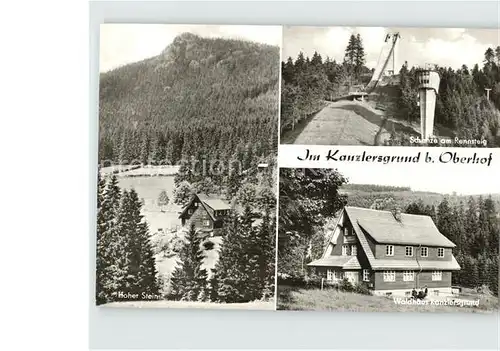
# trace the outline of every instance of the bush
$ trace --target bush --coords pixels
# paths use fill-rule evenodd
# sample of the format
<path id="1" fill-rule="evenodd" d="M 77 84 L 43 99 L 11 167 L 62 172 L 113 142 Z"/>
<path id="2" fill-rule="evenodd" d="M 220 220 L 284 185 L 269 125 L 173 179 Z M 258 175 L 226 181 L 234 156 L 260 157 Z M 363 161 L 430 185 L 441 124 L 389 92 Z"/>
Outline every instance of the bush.
<path id="1" fill-rule="evenodd" d="M 321 288 L 321 278 L 315 277 L 303 277 L 291 276 L 288 276 L 279 278 L 279 284 L 297 288 L 312 289 Z"/>
<path id="2" fill-rule="evenodd" d="M 362 283 L 359 283 L 354 286 L 354 292 L 359 294 L 368 295 L 372 295 L 372 293 L 370 289 L 368 288 L 366 284 Z"/>
<path id="3" fill-rule="evenodd" d="M 354 287 L 351 283 L 347 278 L 343 278 L 340 283 L 339 282 L 338 289 L 341 291 L 348 292 L 352 292 L 354 291 Z"/>

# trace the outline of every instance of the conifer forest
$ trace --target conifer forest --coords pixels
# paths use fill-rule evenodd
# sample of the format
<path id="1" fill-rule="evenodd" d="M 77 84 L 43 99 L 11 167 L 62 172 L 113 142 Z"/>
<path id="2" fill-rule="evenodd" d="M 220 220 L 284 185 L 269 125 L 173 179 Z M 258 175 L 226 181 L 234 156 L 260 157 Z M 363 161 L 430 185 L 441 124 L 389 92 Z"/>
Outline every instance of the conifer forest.
<path id="1" fill-rule="evenodd" d="M 500 46 L 487 48 L 482 64 L 475 64 L 472 68 L 465 65 L 456 69 L 435 64 L 432 68 L 438 72 L 440 77 L 439 91 L 436 102 L 434 122 L 439 133 L 446 137 L 451 138 L 486 140 L 488 147 L 500 147 Z M 317 51 L 310 58 L 300 51 L 296 57 L 289 57 L 281 63 L 282 74 L 281 117 L 280 131 L 282 138 L 296 129 L 298 125 L 306 123 L 313 116 L 324 108 L 329 102 L 336 101 L 352 91 L 366 86 L 375 71 L 365 66 L 366 58 L 362 36 L 352 34 L 346 46 L 344 59 L 337 61 Z M 384 118 L 402 122 L 410 126 L 420 123 L 420 109 L 418 105 L 418 86 L 417 75 L 418 67 L 409 66 L 408 62 L 404 62 L 387 82 L 370 95 L 376 109 L 383 111 Z M 410 145 L 407 133 L 390 130 L 391 136 L 388 145 Z M 490 90 L 488 100 L 486 90 Z"/>
<path id="2" fill-rule="evenodd" d="M 276 304 L 286 309 L 307 309 L 313 299 L 326 300 L 327 288 L 341 302 L 354 297 L 383 294 L 375 298 L 388 299 L 393 292 L 406 295 L 414 273 L 433 286 L 433 297 L 462 297 L 461 288 L 477 295 L 479 290 L 498 302 L 500 215 L 500 191 L 495 184 L 484 188 L 487 179 L 496 166 L 494 148 L 500 147 L 500 45 L 476 54 L 483 61 L 470 67 L 457 60 L 425 70 L 437 72 L 440 78 L 428 105 L 422 84 L 422 68 L 404 61 L 386 71 L 391 53 L 383 65 L 373 66 L 375 36 L 365 38 L 354 30 L 339 30 L 347 41 L 328 53 L 336 58 L 323 54 L 319 38 L 311 51 L 300 36 L 288 51 L 266 38 L 250 26 L 228 35 L 228 26 L 202 26 L 191 32 L 169 25 L 156 40 L 162 42 L 155 54 L 127 60 L 121 57 L 106 71 L 99 72 L 99 125 L 98 138 L 95 299 L 97 305 L 132 307 L 276 309 Z M 417 149 L 378 146 L 436 146 L 423 142 L 417 145 L 410 141 L 415 135 L 426 135 L 447 140 L 467 139 L 485 141 L 484 145 L 444 145 L 476 148 L 451 150 L 449 163 L 429 154 L 440 149 Z M 415 162 L 383 164 L 384 171 L 377 174 L 375 157 L 415 159 L 402 151 L 418 152 Z M 326 166 L 322 152 L 349 154 L 336 145 L 353 145 L 363 150 L 346 160 L 326 156 L 330 166 Z M 427 108 L 435 103 L 431 133 L 423 133 Z M 413 252 L 425 246 L 433 250 L 433 256 L 422 254 L 427 264 L 425 270 Z M 474 188 L 464 184 L 463 193 L 452 193 L 468 175 L 473 166 Z M 403 178 L 390 183 L 391 167 L 405 167 Z M 442 167 L 456 167 L 452 182 Z M 342 162 L 350 164 L 343 171 L 333 168 Z M 295 150 L 308 152 L 305 158 L 296 157 Z M 380 247 L 393 247 L 382 256 Z M 426 167 L 410 169 L 419 161 Z M 363 172 L 355 167 L 364 161 Z M 394 247 L 403 251 L 394 256 Z"/>
<path id="3" fill-rule="evenodd" d="M 350 184 L 345 176 L 337 170 L 325 169 L 282 169 L 280 171 L 280 188 L 278 240 L 278 285 L 280 277 L 303 279 L 310 274 L 306 264 L 321 256 L 329 239 L 324 235 L 334 229 L 335 217 L 344 206 L 351 206 L 389 211 L 397 207 L 401 208 L 403 213 L 430 216 L 441 234 L 454 243 L 453 253 L 462 269 L 452 274 L 452 284 L 473 289 L 487 287 L 494 295 L 498 296 L 500 219 L 500 194 L 471 196 L 449 195 L 427 192 L 415 192 L 406 187 L 395 187 L 366 184 Z"/>
<path id="4" fill-rule="evenodd" d="M 246 303 L 254 301 L 268 301 L 274 297 L 276 217 L 276 168 L 278 125 L 279 47 L 242 40 L 202 37 L 188 32 L 179 35 L 157 56 L 101 73 L 99 93 L 99 164 L 101 170 L 119 167 L 131 169 L 139 186 L 149 178 L 163 176 L 152 171 L 165 166 L 179 167 L 174 176 L 174 188 L 160 191 L 151 199 L 140 198 L 133 187 L 120 188 L 119 184 L 127 172 L 112 172 L 99 176 L 97 243 L 97 276 L 96 299 L 98 304 L 135 300 L 156 300 L 209 303 Z M 229 213 L 224 217 L 221 236 L 200 231 L 199 224 L 176 225 L 176 229 L 157 228 L 164 213 L 171 213 L 176 219 L 195 194 L 205 194 L 230 207 Z M 168 273 L 162 272 L 168 261 Z"/>

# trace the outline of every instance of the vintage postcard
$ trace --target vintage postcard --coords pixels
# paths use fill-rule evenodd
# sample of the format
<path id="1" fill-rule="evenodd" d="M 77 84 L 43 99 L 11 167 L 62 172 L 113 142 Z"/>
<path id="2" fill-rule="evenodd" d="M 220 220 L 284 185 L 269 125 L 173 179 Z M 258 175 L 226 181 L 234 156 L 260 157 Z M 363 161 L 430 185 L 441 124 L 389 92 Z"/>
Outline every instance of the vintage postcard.
<path id="1" fill-rule="evenodd" d="M 96 305 L 131 307 L 275 309 L 275 280 L 277 163 L 281 26 L 162 25 L 144 24 L 103 24 L 100 29 L 99 136 L 99 160 L 97 208 Z"/>
<path id="2" fill-rule="evenodd" d="M 278 288 L 277 309 L 282 310 L 310 310 L 384 312 L 490 312 L 498 309 L 498 255 L 500 228 L 500 187 L 494 171 L 479 172 L 471 165 L 462 165 L 458 168 L 441 166 L 439 173 L 432 165 L 369 165 L 350 163 L 338 168 L 280 168 L 279 220 L 277 284 Z M 424 176 L 433 169 L 435 176 Z"/>
<path id="3" fill-rule="evenodd" d="M 500 147 L 500 46 L 498 29 L 348 27 L 303 27 L 285 26 L 283 32 L 280 144 L 318 145 L 441 146 L 468 147 Z"/>

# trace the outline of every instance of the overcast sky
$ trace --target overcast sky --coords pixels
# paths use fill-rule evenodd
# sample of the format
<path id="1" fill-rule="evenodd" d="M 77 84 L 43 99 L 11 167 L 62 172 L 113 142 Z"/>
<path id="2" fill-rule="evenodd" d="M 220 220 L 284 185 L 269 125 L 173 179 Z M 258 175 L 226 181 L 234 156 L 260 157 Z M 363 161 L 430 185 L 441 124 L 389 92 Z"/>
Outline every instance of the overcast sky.
<path id="1" fill-rule="evenodd" d="M 283 30 L 283 59 L 286 60 L 290 56 L 294 59 L 301 50 L 310 57 L 316 49 L 325 59 L 327 55 L 339 61 L 343 60 L 345 51 L 350 35 L 359 33 L 363 41 L 366 57 L 366 63 L 369 68 L 375 67 L 387 33 L 399 32 L 401 36 L 397 52 L 397 66 L 400 67 L 406 59 L 410 66 L 417 65 L 422 66 L 428 63 L 451 67 L 455 69 L 467 64 L 470 68 L 476 63 L 481 65 L 484 58 L 484 53 L 488 47 L 495 47 L 500 45 L 498 29 L 465 29 L 457 28 L 453 29 L 435 28 L 394 28 L 372 27 L 294 27 L 286 26 Z"/>
<path id="2" fill-rule="evenodd" d="M 400 186 L 408 186 L 417 191 L 427 191 L 448 194 L 455 192 L 464 195 L 500 193 L 500 183 L 498 180 L 498 167 L 495 166 L 495 158 L 489 169 L 485 166 L 471 165 L 455 165 L 451 164 L 437 165 L 421 163 L 415 164 L 411 163 L 402 165 L 401 164 L 385 165 L 379 164 L 347 163 L 338 168 L 339 172 L 349 179 L 349 183 L 360 184 L 370 184 Z"/>
<path id="3" fill-rule="evenodd" d="M 235 39 L 243 39 L 277 46 L 281 46 L 281 26 L 267 26 L 213 25 L 173 25 L 151 24 L 102 24 L 100 28 L 100 72 L 104 72 L 122 65 L 158 55 L 167 46 L 171 43 L 176 36 L 184 32 L 190 32 L 205 37 L 219 37 Z"/>

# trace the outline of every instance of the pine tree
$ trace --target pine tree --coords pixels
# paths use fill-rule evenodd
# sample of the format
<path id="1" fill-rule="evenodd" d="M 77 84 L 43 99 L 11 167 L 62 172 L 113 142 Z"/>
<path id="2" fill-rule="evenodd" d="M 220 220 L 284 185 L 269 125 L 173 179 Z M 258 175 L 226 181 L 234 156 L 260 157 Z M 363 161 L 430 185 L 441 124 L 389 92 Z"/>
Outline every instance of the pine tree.
<path id="1" fill-rule="evenodd" d="M 268 212 L 266 212 L 256 234 L 256 239 L 259 244 L 260 251 L 258 259 L 259 270 L 258 272 L 260 283 L 259 291 L 258 295 L 261 297 L 268 298 L 274 294 L 275 274 L 275 265 L 276 245 L 275 240 L 276 236 L 275 225 L 275 219 L 270 217 Z"/>
<path id="2" fill-rule="evenodd" d="M 141 214 L 141 203 L 135 190 L 131 189 L 128 193 L 128 198 L 130 209 L 129 215 L 131 218 L 132 229 L 129 233 L 128 249 L 131 259 L 129 270 L 130 279 L 132 277 L 131 286 L 135 287 L 136 293 L 159 294 L 159 288 L 156 276 L 157 274 L 153 249 L 151 244 L 148 226 Z"/>
<path id="3" fill-rule="evenodd" d="M 440 232 L 454 243 L 456 240 L 455 235 L 454 220 L 452 211 L 451 207 L 447 198 L 445 197 L 438 206 L 437 213 L 438 221 L 437 226 Z"/>
<path id="4" fill-rule="evenodd" d="M 477 254 L 481 253 L 485 254 L 488 250 L 489 246 L 490 228 L 489 219 L 490 215 L 485 201 L 481 195 L 478 202 L 479 212 L 479 229 L 478 234 L 476 238 L 476 242 Z"/>
<path id="5" fill-rule="evenodd" d="M 116 213 L 116 217 L 113 221 L 109 234 L 109 240 L 104 250 L 103 257 L 103 261 L 107 263 L 104 273 L 104 284 L 103 289 L 109 301 L 117 300 L 119 292 L 126 293 L 131 292 L 130 278 L 129 275 L 130 257 L 128 248 L 127 221 L 129 208 L 128 193 L 125 189 L 120 196 L 120 203 Z M 112 183 L 107 188 L 109 193 Z M 106 200 L 108 200 L 107 195 Z"/>
<path id="6" fill-rule="evenodd" d="M 295 75 L 296 77 L 301 74 L 303 73 L 306 64 L 303 52 L 301 50 L 298 55 L 296 61 L 295 59 L 294 67 Z"/>
<path id="7" fill-rule="evenodd" d="M 479 254 L 477 261 L 478 267 L 478 285 L 489 285 L 490 275 L 490 263 L 486 255 Z"/>
<path id="8" fill-rule="evenodd" d="M 208 299 L 212 302 L 219 302 L 218 295 L 218 281 L 217 272 L 215 268 L 214 268 L 210 270 L 212 271 L 211 272 L 208 285 Z"/>
<path id="9" fill-rule="evenodd" d="M 224 229 L 223 241 L 218 261 L 215 268 L 216 272 L 216 277 L 218 284 L 217 295 L 219 301 L 228 303 L 241 302 L 247 302 L 246 298 L 247 292 L 247 278 L 243 260 L 245 256 L 245 247 L 241 233 L 240 222 L 236 213 L 232 212 L 229 217 L 227 223 Z"/>
<path id="10" fill-rule="evenodd" d="M 484 202 L 483 208 L 484 214 L 484 219 L 486 220 L 486 224 L 484 228 L 488 243 L 488 252 L 494 254 L 498 254 L 499 246 L 500 226 L 500 222 L 497 216 L 497 212 L 495 204 L 490 195 Z"/>
<path id="11" fill-rule="evenodd" d="M 187 181 L 183 181 L 175 188 L 173 196 L 174 203 L 175 203 L 181 206 L 185 206 L 191 199 L 193 195 L 193 189 L 191 185 Z"/>
<path id="12" fill-rule="evenodd" d="M 232 199 L 237 193 L 241 186 L 242 178 L 241 171 L 242 173 L 242 163 L 235 156 L 229 161 L 229 166 L 226 184 L 227 186 L 227 198 Z"/>
<path id="13" fill-rule="evenodd" d="M 479 286 L 480 282 L 479 271 L 478 263 L 477 259 L 470 257 L 469 256 L 469 260 L 467 264 L 469 268 L 468 275 L 469 287 L 475 288 Z"/>
<path id="14" fill-rule="evenodd" d="M 166 141 L 163 133 L 159 132 L 157 132 L 152 147 L 150 151 L 152 160 L 154 160 L 156 164 L 162 164 L 166 163 Z M 170 160 L 169 160 L 167 161 L 174 162 Z"/>
<path id="15" fill-rule="evenodd" d="M 186 235 L 186 241 L 181 250 L 179 256 L 180 263 L 173 272 L 171 280 L 171 289 L 170 298 L 176 300 L 194 301 L 198 300 L 201 296 L 206 295 L 207 285 L 207 274 L 206 269 L 202 268 L 204 256 L 201 247 L 201 240 L 199 237 L 194 224 L 192 224 Z"/>
<path id="16" fill-rule="evenodd" d="M 465 215 L 465 210 L 463 201 L 461 201 L 454 207 L 454 218 L 455 242 L 454 242 L 457 246 L 455 252 L 463 252 L 465 249 L 466 243 L 465 220 L 466 216 Z"/>
<path id="17" fill-rule="evenodd" d="M 240 228 L 239 226 L 241 245 L 243 249 L 243 254 L 239 259 L 239 265 L 241 268 L 247 282 L 245 291 L 244 292 L 244 301 L 250 301 L 260 299 L 262 290 L 260 261 L 262 254 L 262 247 L 263 243 L 258 236 L 258 233 L 253 226 L 254 221 L 256 220 L 257 216 L 252 210 L 250 204 L 244 204 L 244 210 L 240 218 Z"/>
<path id="18" fill-rule="evenodd" d="M 150 149 L 150 143 L 148 134 L 144 133 L 143 137 L 142 138 L 140 153 L 140 159 L 142 164 L 147 166 L 150 162 L 149 163 Z"/>
<path id="19" fill-rule="evenodd" d="M 322 58 L 320 54 L 316 51 L 315 51 L 312 57 L 311 62 L 310 62 L 312 66 L 316 66 L 314 67 L 320 70 L 323 64 Z"/>
<path id="20" fill-rule="evenodd" d="M 477 256 L 481 249 L 478 245 L 476 240 L 479 234 L 478 233 L 479 224 L 477 212 L 478 213 L 477 203 L 474 198 L 471 196 L 468 201 L 466 213 L 465 226 L 465 230 L 467 234 L 467 241 L 463 246 L 469 249 L 465 252 L 472 256 Z"/>
<path id="21" fill-rule="evenodd" d="M 295 70 L 293 61 L 291 57 L 289 57 L 286 63 L 282 63 L 282 76 L 285 82 L 288 83 L 293 84 L 295 79 Z"/>
<path id="22" fill-rule="evenodd" d="M 113 300 L 113 294 L 117 293 L 116 289 L 121 286 L 118 282 L 122 273 L 123 266 L 120 266 L 121 261 L 116 261 L 117 254 L 114 249 L 116 248 L 118 252 L 122 249 L 119 238 L 117 243 L 116 219 L 120 205 L 120 191 L 117 178 L 114 174 L 106 186 L 105 181 L 99 174 L 98 183 L 98 200 L 96 256 L 96 300 L 98 304 L 109 302 Z"/>
<path id="23" fill-rule="evenodd" d="M 167 192 L 164 190 L 162 190 L 159 195 L 158 197 L 158 201 L 157 202 L 159 207 L 167 206 L 169 202 L 169 198 Z"/>
<path id="24" fill-rule="evenodd" d="M 489 280 L 489 287 L 492 292 L 497 296 L 498 296 L 499 283 L 499 277 L 500 273 L 499 268 L 499 259 L 498 254 L 493 254 L 495 255 L 491 255 L 490 275 Z"/>
<path id="25" fill-rule="evenodd" d="M 106 220 L 109 215 L 107 212 L 111 209 L 102 206 L 104 200 L 106 185 L 105 179 L 101 177 L 100 171 L 98 172 L 97 189 L 97 222 L 96 251 L 96 303 L 101 304 L 106 302 L 106 297 L 103 290 L 103 281 L 104 277 L 103 274 L 105 266 L 105 262 L 103 262 L 103 255 L 106 244 L 106 238 L 105 236 L 108 230 Z"/>
<path id="26" fill-rule="evenodd" d="M 354 62 L 354 66 L 355 74 L 356 78 L 359 78 L 365 63 L 365 54 L 363 45 L 361 37 L 359 33 L 356 36 L 355 45 Z"/>
<path id="27" fill-rule="evenodd" d="M 130 141 L 128 133 L 125 129 L 122 134 L 122 135 L 119 152 L 119 164 L 122 165 L 130 164 L 131 160 L 130 153 L 130 147 L 129 143 Z"/>
<path id="28" fill-rule="evenodd" d="M 344 62 L 348 64 L 350 67 L 354 66 L 355 62 L 357 45 L 356 38 L 355 34 L 351 34 L 348 44 L 345 51 Z"/>
<path id="29" fill-rule="evenodd" d="M 493 63 L 494 62 L 495 54 L 494 50 L 490 47 L 488 47 L 484 54 L 484 61 L 486 65 L 489 65 Z"/>

